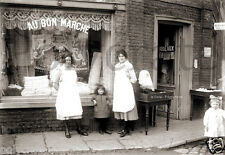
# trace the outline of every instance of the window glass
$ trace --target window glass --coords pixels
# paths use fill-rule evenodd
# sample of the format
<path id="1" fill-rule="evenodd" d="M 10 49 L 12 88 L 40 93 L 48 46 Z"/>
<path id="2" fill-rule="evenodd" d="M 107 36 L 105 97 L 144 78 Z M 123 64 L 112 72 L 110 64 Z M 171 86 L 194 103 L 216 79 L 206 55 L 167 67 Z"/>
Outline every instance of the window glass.
<path id="1" fill-rule="evenodd" d="M 78 77 L 78 86 L 81 94 L 88 94 L 92 93 L 94 88 L 90 87 L 96 85 L 103 76 L 102 69 L 101 42 L 102 31 L 110 30 L 110 15 L 100 15 L 96 14 L 91 16 L 87 15 L 73 14 L 73 12 L 68 15 L 66 11 L 62 12 L 33 9 L 33 11 L 28 9 L 8 10 L 6 9 L 4 13 L 3 12 L 5 35 L 5 53 L 6 57 L 5 62 L 8 87 L 3 90 L 5 96 L 55 96 L 57 93 L 52 86 L 52 79 L 54 75 L 54 71 L 60 64 L 60 58 L 62 53 L 70 52 L 74 59 L 73 64 L 76 69 Z M 34 17 L 38 18 L 33 14 L 37 12 L 37 15 L 42 19 L 48 14 L 45 21 L 57 18 L 57 24 L 44 27 L 40 25 L 41 21 L 37 20 L 39 24 L 35 30 L 35 24 L 30 19 Z M 69 22 L 74 20 L 79 17 L 81 18 L 77 21 L 90 28 L 85 32 L 70 26 Z M 64 15 L 72 19 L 67 19 L 63 26 L 59 24 L 61 18 L 64 19 Z M 95 75 L 99 72 L 99 76 Z"/>

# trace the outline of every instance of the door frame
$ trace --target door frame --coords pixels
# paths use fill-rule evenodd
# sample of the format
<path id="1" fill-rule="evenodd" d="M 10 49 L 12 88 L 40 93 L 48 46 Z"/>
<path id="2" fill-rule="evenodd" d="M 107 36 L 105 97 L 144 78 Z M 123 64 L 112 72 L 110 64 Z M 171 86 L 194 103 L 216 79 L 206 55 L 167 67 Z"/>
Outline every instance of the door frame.
<path id="1" fill-rule="evenodd" d="M 189 80 L 185 82 L 189 83 L 188 84 L 186 88 L 180 89 L 179 88 L 179 92 L 176 92 L 174 99 L 175 100 L 171 103 L 177 104 L 176 118 L 177 119 L 188 119 L 190 115 L 190 103 L 191 99 L 190 96 L 189 91 L 192 87 L 192 78 L 193 58 L 193 52 L 194 32 L 194 23 L 192 20 L 188 19 L 183 19 L 165 15 L 155 15 L 154 20 L 154 33 L 153 54 L 153 83 L 155 88 L 157 88 L 157 84 L 158 58 L 158 26 L 160 21 L 176 24 L 182 26 L 182 41 L 183 47 L 181 47 L 181 49 L 180 53 L 189 53 L 189 58 L 187 63 L 189 68 L 188 67 L 188 71 L 186 69 L 186 73 L 188 72 L 188 77 L 185 79 Z M 186 44 L 188 48 L 183 48 Z M 181 72 L 181 77 L 182 79 L 182 74 Z M 181 58 L 180 56 L 178 60 Z M 176 76 L 179 76 L 180 76 L 180 74 Z M 182 81 L 179 82 L 182 83 Z M 180 84 L 179 87 L 181 87 Z"/>

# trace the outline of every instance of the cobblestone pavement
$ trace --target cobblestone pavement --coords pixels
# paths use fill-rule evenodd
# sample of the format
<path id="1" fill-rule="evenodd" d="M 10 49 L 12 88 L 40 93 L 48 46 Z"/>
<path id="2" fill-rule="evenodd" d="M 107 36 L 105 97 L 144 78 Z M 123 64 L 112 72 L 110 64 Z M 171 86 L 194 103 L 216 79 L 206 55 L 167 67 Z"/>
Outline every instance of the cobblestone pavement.
<path id="1" fill-rule="evenodd" d="M 212 155 L 209 151 L 206 145 L 204 140 L 200 141 L 199 141 L 184 145 L 180 146 L 176 148 L 172 148 L 172 150 L 176 152 L 181 154 L 182 155 Z M 220 154 L 215 154 L 218 155 L 223 155 L 225 154 L 225 150 L 224 152 Z"/>

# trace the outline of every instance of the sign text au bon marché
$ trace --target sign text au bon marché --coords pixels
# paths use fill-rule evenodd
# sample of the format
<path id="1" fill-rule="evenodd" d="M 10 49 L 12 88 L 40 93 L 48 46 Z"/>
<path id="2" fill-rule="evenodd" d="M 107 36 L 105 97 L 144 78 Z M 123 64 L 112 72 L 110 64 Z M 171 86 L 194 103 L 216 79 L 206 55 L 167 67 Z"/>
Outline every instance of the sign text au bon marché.
<path id="1" fill-rule="evenodd" d="M 85 33 L 88 33 L 88 31 L 90 27 L 90 26 L 84 24 L 80 22 L 74 21 L 68 19 L 64 19 L 62 18 L 58 23 L 56 18 L 45 18 L 47 19 L 34 20 L 30 22 L 27 22 L 27 26 L 29 30 L 34 30 L 40 28 L 38 27 L 43 27 L 43 28 L 47 27 L 51 27 L 58 26 L 70 28 L 76 30 L 81 31 Z"/>

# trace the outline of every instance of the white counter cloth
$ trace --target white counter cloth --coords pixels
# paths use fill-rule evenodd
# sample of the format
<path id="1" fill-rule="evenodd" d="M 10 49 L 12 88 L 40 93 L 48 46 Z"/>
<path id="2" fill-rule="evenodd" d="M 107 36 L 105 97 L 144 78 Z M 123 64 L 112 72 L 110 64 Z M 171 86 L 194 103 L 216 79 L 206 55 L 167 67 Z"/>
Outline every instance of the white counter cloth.
<path id="1" fill-rule="evenodd" d="M 211 137 L 220 137 L 225 136 L 225 111 L 221 109 L 216 109 L 216 110 L 212 108 L 209 108 L 205 113 L 203 121 L 204 125 L 204 126 L 208 128 L 208 130 L 205 130 L 204 136 Z"/>
<path id="2" fill-rule="evenodd" d="M 56 110 L 58 115 L 65 117 L 75 116 L 82 115 L 83 111 L 82 108 L 81 99 L 80 101 L 79 91 L 77 85 L 77 75 L 75 69 L 66 70 L 63 68 L 62 67 L 61 74 L 58 92 L 56 102 Z"/>
<path id="3" fill-rule="evenodd" d="M 133 66 L 129 61 L 125 61 L 124 63 L 119 63 L 115 65 L 115 74 L 114 85 L 113 108 L 113 112 L 126 112 L 130 111 L 134 108 L 135 104 L 135 100 L 133 88 L 131 82 L 134 83 L 137 81 L 136 76 L 134 71 Z"/>

